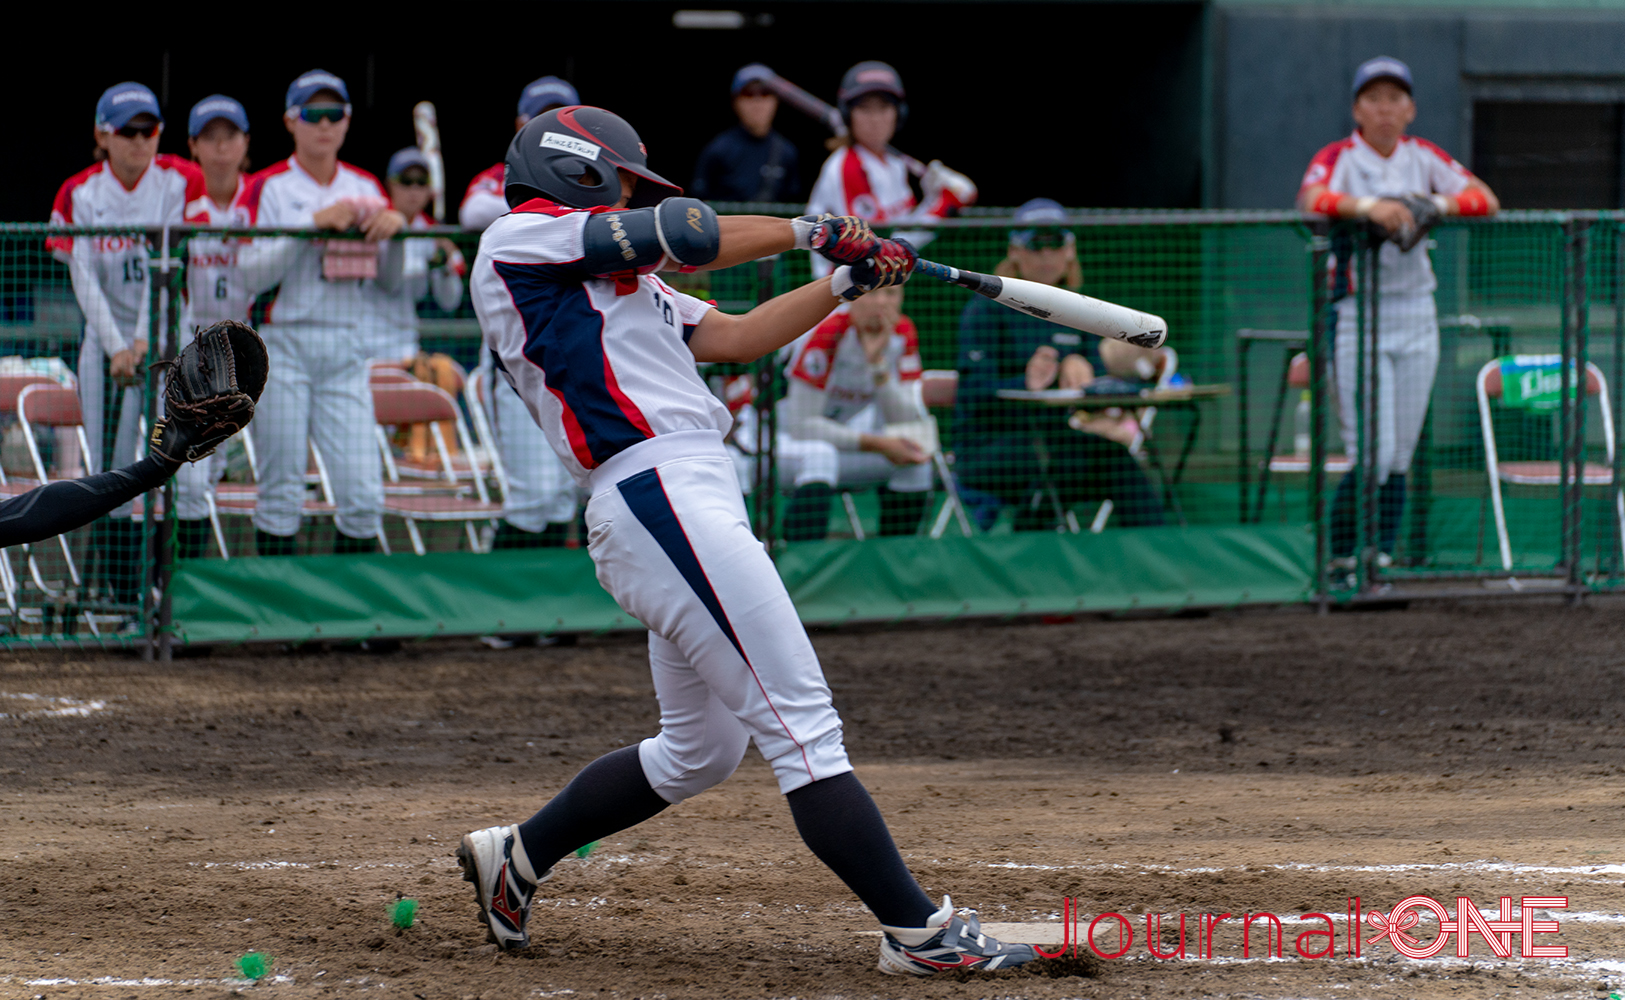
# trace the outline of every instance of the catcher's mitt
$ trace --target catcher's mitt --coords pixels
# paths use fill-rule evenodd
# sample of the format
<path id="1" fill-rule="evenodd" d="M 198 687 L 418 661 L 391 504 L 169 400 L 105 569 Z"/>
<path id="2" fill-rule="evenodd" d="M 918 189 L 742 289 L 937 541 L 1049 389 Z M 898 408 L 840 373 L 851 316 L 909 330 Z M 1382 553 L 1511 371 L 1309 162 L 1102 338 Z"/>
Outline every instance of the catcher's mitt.
<path id="1" fill-rule="evenodd" d="M 1401 228 L 1393 233 L 1389 238 L 1398 245 L 1401 252 L 1408 252 L 1421 242 L 1428 232 L 1442 217 L 1442 213 L 1436 203 L 1429 196 L 1418 194 L 1407 194 L 1397 199 L 1409 210 L 1414 220 L 1414 225 Z"/>
<path id="2" fill-rule="evenodd" d="M 151 451 L 171 464 L 196 461 L 213 453 L 217 447 L 249 424 L 267 379 L 268 361 L 265 345 L 255 330 L 243 323 L 227 319 L 200 331 L 172 362 L 166 362 L 165 416 L 158 421 L 151 436 Z"/>

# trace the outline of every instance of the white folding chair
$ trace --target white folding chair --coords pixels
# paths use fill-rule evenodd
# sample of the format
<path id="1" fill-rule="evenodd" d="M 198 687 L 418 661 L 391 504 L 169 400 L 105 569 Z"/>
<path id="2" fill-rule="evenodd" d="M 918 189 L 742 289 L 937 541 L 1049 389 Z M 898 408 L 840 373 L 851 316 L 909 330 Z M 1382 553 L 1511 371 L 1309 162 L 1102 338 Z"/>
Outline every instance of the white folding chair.
<path id="1" fill-rule="evenodd" d="M 1490 401 L 1505 398 L 1502 363 L 1516 360 L 1525 367 L 1536 366 L 1561 369 L 1561 355 L 1511 356 L 1493 359 L 1480 368 L 1475 379 L 1488 478 L 1503 570 L 1513 569 L 1512 557 L 1501 483 L 1530 486 L 1557 486 L 1563 484 L 1561 463 L 1554 461 L 1499 461 Z M 1600 408 L 1607 464 L 1584 462 L 1582 485 L 1609 485 L 1614 483 L 1612 468 L 1616 445 L 1613 418 L 1605 378 L 1596 364 L 1587 363 L 1584 395 L 1597 397 Z M 1622 539 L 1625 539 L 1625 484 L 1617 484 L 1614 504 Z"/>
<path id="2" fill-rule="evenodd" d="M 446 423 L 453 426 L 464 455 L 473 455 L 472 442 L 461 412 L 451 395 L 437 386 L 422 382 L 411 384 L 380 384 L 372 386 L 375 414 L 378 425 L 428 423 L 444 479 L 454 486 L 460 481 L 441 427 Z M 482 551 L 474 523 L 486 519 L 495 528 L 502 504 L 491 501 L 479 463 L 471 460 L 467 468 L 478 499 L 471 499 L 455 493 L 405 495 L 385 493 L 384 513 L 403 518 L 416 553 L 422 556 L 426 552 L 417 521 L 463 521 L 472 552 Z M 388 482 L 399 484 L 401 474 L 386 441 L 379 442 Z"/>
<path id="3" fill-rule="evenodd" d="M 947 496 L 937 515 L 929 534 L 932 539 L 940 539 L 946 531 L 950 518 L 956 519 L 964 536 L 969 538 L 973 533 L 959 491 L 957 480 L 943 451 L 940 447 L 932 453 L 932 460 Z M 921 405 L 927 411 L 934 408 L 952 409 L 956 404 L 959 373 L 955 370 L 926 370 L 921 373 L 920 385 Z"/>
<path id="4" fill-rule="evenodd" d="M 80 402 L 76 391 L 52 382 L 27 385 L 18 395 L 17 414 L 38 482 L 43 484 L 51 481 L 33 434 L 35 426 L 72 428 L 87 470 L 94 472 L 95 454 L 91 451 L 84 426 Z M 31 550 L 27 558 L 30 574 L 36 586 L 44 593 L 53 598 L 63 596 L 60 590 L 49 585 L 43 577 L 35 554 Z M 58 540 L 72 585 L 76 589 L 83 585 L 65 533 Z M 94 620 L 86 613 L 87 621 L 95 631 Z"/>

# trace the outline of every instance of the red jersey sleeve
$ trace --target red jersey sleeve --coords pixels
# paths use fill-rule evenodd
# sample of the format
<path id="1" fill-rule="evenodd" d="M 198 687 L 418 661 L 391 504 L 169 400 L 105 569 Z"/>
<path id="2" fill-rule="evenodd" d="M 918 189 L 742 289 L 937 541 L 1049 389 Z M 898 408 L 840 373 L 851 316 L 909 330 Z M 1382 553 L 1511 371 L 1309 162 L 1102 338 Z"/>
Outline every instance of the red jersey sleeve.
<path id="1" fill-rule="evenodd" d="M 822 391 L 826 388 L 837 348 L 850 323 L 848 315 L 843 312 L 828 317 L 816 328 L 796 358 L 790 372 L 791 376 Z"/>
<path id="2" fill-rule="evenodd" d="M 73 195 L 75 190 L 82 185 L 96 172 L 102 168 L 102 164 L 97 164 L 74 175 L 62 184 L 53 202 L 50 218 L 50 224 L 58 226 L 71 226 L 76 224 L 73 207 Z M 53 236 L 46 239 L 46 247 L 49 251 L 70 254 L 73 248 L 73 236 Z"/>
<path id="3" fill-rule="evenodd" d="M 1322 148 L 1312 159 L 1300 184 L 1299 194 L 1309 186 L 1319 184 L 1329 184 L 1340 156 L 1353 145 L 1352 139 L 1345 138 Z"/>
<path id="4" fill-rule="evenodd" d="M 919 351 L 917 329 L 910 318 L 905 315 L 900 318 L 896 331 L 904 337 L 904 347 L 898 361 L 898 376 L 901 381 L 920 380 L 923 366 Z"/>

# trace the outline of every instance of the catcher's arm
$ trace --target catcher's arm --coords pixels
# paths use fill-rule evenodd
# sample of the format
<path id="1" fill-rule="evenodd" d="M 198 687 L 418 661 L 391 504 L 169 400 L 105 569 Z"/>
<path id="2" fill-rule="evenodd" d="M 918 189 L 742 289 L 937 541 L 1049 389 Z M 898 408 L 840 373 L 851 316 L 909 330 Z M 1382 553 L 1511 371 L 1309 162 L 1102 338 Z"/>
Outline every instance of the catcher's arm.
<path id="1" fill-rule="evenodd" d="M 75 480 L 57 482 L 42 486 L 0 503 L 0 548 L 40 541 L 72 530 L 94 521 L 145 492 L 159 487 L 173 475 L 180 464 L 171 463 L 154 453 L 129 466 Z"/>

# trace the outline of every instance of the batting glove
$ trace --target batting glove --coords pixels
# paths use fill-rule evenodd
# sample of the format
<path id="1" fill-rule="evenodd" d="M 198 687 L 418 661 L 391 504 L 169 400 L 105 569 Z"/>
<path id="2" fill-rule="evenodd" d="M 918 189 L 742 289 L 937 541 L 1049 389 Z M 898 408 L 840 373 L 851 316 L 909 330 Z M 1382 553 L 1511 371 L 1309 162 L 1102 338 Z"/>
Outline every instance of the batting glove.
<path id="1" fill-rule="evenodd" d="M 792 227 L 796 237 L 796 248 L 815 251 L 836 264 L 854 264 L 873 256 L 880 241 L 866 221 L 850 216 L 838 217 L 823 215 L 819 216 L 805 216 L 792 221 Z"/>
<path id="2" fill-rule="evenodd" d="M 849 302 L 879 288 L 903 284 L 912 276 L 919 257 L 913 246 L 903 239 L 879 239 L 874 256 L 857 263 L 837 268 L 831 277 L 832 292 L 839 298 Z"/>

